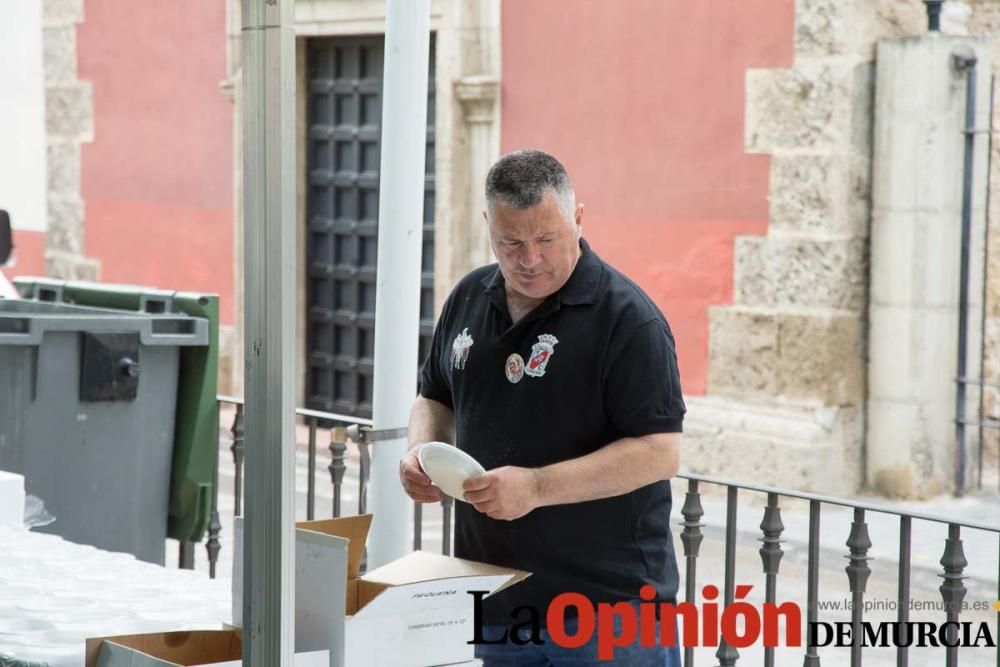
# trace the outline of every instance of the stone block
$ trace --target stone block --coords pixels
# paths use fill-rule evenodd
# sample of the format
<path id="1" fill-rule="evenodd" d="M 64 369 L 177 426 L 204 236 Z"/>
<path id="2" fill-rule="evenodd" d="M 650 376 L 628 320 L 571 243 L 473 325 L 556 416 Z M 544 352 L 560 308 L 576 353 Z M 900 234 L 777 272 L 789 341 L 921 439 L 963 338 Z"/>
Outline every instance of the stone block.
<path id="1" fill-rule="evenodd" d="M 43 28 L 43 71 L 45 82 L 68 82 L 75 81 L 77 77 L 76 36 L 74 27 L 68 26 Z"/>
<path id="2" fill-rule="evenodd" d="M 779 152 L 772 155 L 770 174 L 770 230 L 800 233 L 820 232 L 835 233 L 847 233 L 849 222 L 843 210 L 846 199 L 849 174 L 845 158 L 835 155 Z"/>
<path id="3" fill-rule="evenodd" d="M 776 395 L 778 385 L 775 373 L 778 354 L 778 326 L 773 316 L 767 313 L 759 313 L 728 307 L 710 307 L 709 312 L 709 336 L 708 391 L 713 394 L 748 397 L 756 395 Z"/>
<path id="4" fill-rule="evenodd" d="M 79 197 L 81 190 L 80 166 L 81 162 L 80 144 L 74 141 L 69 142 L 49 143 L 47 147 L 47 169 L 48 191 L 53 194 L 60 196 L 74 196 Z"/>
<path id="5" fill-rule="evenodd" d="M 748 152 L 770 153 L 780 149 L 829 148 L 844 142 L 849 131 L 850 116 L 844 113 L 848 108 L 853 82 L 848 69 L 825 63 L 809 63 L 790 69 L 749 69 L 746 76 L 745 147 Z"/>
<path id="6" fill-rule="evenodd" d="M 776 236 L 772 237 L 737 237 L 735 247 L 735 303 L 748 306 L 788 306 L 853 310 L 862 310 L 865 305 L 867 279 L 867 247 L 864 239 L 852 238 L 828 240 Z"/>
<path id="7" fill-rule="evenodd" d="M 864 364 L 860 354 L 862 330 L 859 316 L 844 314 L 792 314 L 734 307 L 717 307 L 710 309 L 708 384 L 709 394 L 751 399 L 773 397 L 832 406 L 859 405 L 864 399 Z"/>
<path id="8" fill-rule="evenodd" d="M 861 355 L 862 331 L 860 316 L 849 315 L 818 314 L 814 315 L 781 315 L 776 317 L 779 332 L 775 371 L 778 395 L 793 400 L 816 400 L 828 406 L 860 405 L 864 400 L 865 365 Z"/>
<path id="9" fill-rule="evenodd" d="M 796 0 L 795 15 L 795 49 L 796 57 L 817 58 L 843 55 L 847 48 L 846 41 L 851 33 L 850 24 L 852 5 L 841 0 Z"/>
<path id="10" fill-rule="evenodd" d="M 46 128 L 50 137 L 69 139 L 93 140 L 93 97 L 92 86 L 88 81 L 69 84 L 62 83 L 46 86 Z"/>
<path id="11" fill-rule="evenodd" d="M 861 442 L 863 433 L 858 427 L 858 408 L 829 410 L 831 419 L 818 419 L 816 408 L 783 405 L 773 401 L 747 401 L 726 397 L 689 397 L 685 425 L 683 467 L 685 472 L 738 480 L 742 482 L 836 495 L 852 495 L 859 489 L 862 475 Z"/>
<path id="12" fill-rule="evenodd" d="M 45 256 L 46 276 L 64 280 L 98 281 L 100 277 L 100 264 L 99 260 L 88 258 L 58 250 L 46 249 Z"/>
<path id="13" fill-rule="evenodd" d="M 69 26 L 83 21 L 84 17 L 84 0 L 42 0 L 43 12 L 43 24 L 46 26 Z"/>
<path id="14" fill-rule="evenodd" d="M 52 195 L 48 196 L 48 227 L 46 247 L 74 255 L 82 255 L 83 248 L 84 203 L 77 197 L 66 197 Z"/>

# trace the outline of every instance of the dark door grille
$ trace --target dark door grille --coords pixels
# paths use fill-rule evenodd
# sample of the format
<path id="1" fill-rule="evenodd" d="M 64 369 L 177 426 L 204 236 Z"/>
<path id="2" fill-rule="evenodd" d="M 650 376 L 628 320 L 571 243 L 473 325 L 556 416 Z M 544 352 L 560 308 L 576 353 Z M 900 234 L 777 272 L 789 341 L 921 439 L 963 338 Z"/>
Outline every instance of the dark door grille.
<path id="1" fill-rule="evenodd" d="M 371 417 L 375 311 L 378 200 L 383 64 L 383 40 L 382 36 L 310 39 L 308 50 L 309 92 L 308 121 L 307 278 L 307 402 L 311 408 L 362 417 Z M 434 129 L 434 48 L 432 43 L 430 63 L 420 318 L 420 359 L 424 359 L 433 329 Z"/>

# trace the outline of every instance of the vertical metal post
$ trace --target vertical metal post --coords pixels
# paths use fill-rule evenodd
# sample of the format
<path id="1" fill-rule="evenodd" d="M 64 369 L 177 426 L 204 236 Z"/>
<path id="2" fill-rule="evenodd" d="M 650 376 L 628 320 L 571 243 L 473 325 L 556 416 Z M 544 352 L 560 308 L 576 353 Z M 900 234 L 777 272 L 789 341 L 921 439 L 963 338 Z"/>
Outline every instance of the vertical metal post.
<path id="1" fill-rule="evenodd" d="M 381 146 L 376 310 L 373 429 L 380 430 L 406 427 L 417 381 L 420 283 L 426 136 L 426 117 L 430 30 L 430 0 L 386 0 L 385 60 Z M 412 516 L 411 503 L 398 480 L 398 465 L 407 447 L 405 436 L 380 442 L 373 453 L 371 482 L 373 523 L 369 544 L 369 565 L 375 567 L 405 554 L 410 547 L 408 519 Z"/>
<path id="2" fill-rule="evenodd" d="M 294 471 L 295 306 L 294 279 L 296 275 L 294 149 L 295 85 L 293 0 L 242 0 L 244 170 L 245 382 L 246 412 L 246 480 L 243 589 L 243 663 L 255 667 L 284 667 L 292 665 L 294 653 Z"/>
<path id="3" fill-rule="evenodd" d="M 738 487 L 730 485 L 727 489 L 727 506 L 725 556 L 724 603 L 727 607 L 734 602 L 735 594 L 736 541 L 737 537 L 737 515 Z M 731 667 L 735 665 L 739 655 L 738 650 L 722 639 L 716 654 L 719 661 L 719 667 Z"/>
<path id="4" fill-rule="evenodd" d="M 945 604 L 947 622 L 951 624 L 947 629 L 946 667 L 957 667 L 958 661 L 959 640 L 957 626 L 961 609 L 967 590 L 963 582 L 965 577 L 963 573 L 968 563 L 965 556 L 960 535 L 960 526 L 956 524 L 949 524 L 949 536 L 946 541 L 945 551 L 939 563 L 943 566 L 942 583 L 939 589 Z"/>
<path id="5" fill-rule="evenodd" d="M 776 599 L 776 581 L 783 552 L 781 548 L 781 535 L 785 527 L 781 519 L 778 493 L 769 493 L 763 519 L 760 526 L 763 535 L 761 539 L 762 545 L 759 551 L 765 576 L 765 603 L 775 604 Z M 774 647 L 765 647 L 764 667 L 774 667 Z"/>
<path id="6" fill-rule="evenodd" d="M 317 451 L 316 447 L 317 417 L 310 417 L 308 420 L 308 442 L 307 467 L 308 471 L 307 488 L 307 520 L 313 520 L 315 516 L 315 480 Z"/>
<path id="7" fill-rule="evenodd" d="M 865 509 L 855 508 L 852 528 L 846 544 L 849 550 L 848 561 L 845 571 L 849 580 L 849 587 L 852 594 L 852 628 L 851 667 L 862 667 L 862 625 L 866 584 L 871 572 L 868 562 L 870 559 L 867 554 L 872 545 L 869 535 L 865 515 Z"/>
<path id="8" fill-rule="evenodd" d="M 178 563 L 179 569 L 194 570 L 194 542 L 188 541 L 181 541 L 179 545 L 179 558 Z"/>
<path id="9" fill-rule="evenodd" d="M 984 424 L 986 420 L 985 407 L 985 365 L 987 332 L 986 328 L 989 276 L 990 222 L 992 159 L 993 135 L 994 129 L 993 116 L 995 105 L 995 74 L 990 79 L 990 94 L 988 132 L 987 136 L 986 199 L 984 205 L 985 215 L 983 241 L 983 269 L 981 294 L 980 325 L 979 385 L 978 426 L 977 477 L 976 488 L 981 490 L 983 482 L 983 455 L 985 442 Z"/>
<path id="10" fill-rule="evenodd" d="M 696 605 L 696 578 L 697 560 L 703 538 L 702 529 L 705 525 L 701 522 L 704 512 L 700 499 L 698 480 L 688 480 L 688 489 L 681 512 L 683 519 L 681 537 L 686 564 L 685 571 L 685 601 Z M 694 667 L 694 646 L 685 646 L 684 651 L 684 667 Z"/>
<path id="11" fill-rule="evenodd" d="M 977 59 L 971 50 L 966 54 L 955 54 L 952 59 L 957 70 L 966 72 L 966 106 L 962 202 L 961 253 L 958 313 L 958 349 L 956 403 L 956 449 L 955 494 L 961 496 L 965 491 L 966 446 L 965 436 L 966 424 L 966 389 L 969 283 L 974 163 Z"/>
<path id="12" fill-rule="evenodd" d="M 940 32 L 940 16 L 944 0 L 924 0 L 928 18 L 928 30 L 931 32 Z"/>
<path id="13" fill-rule="evenodd" d="M 414 512 L 413 519 L 414 523 L 413 528 L 413 550 L 418 552 L 422 547 L 422 509 L 423 505 L 420 503 L 414 503 Z"/>
<path id="14" fill-rule="evenodd" d="M 442 506 L 443 522 L 442 545 L 442 554 L 446 556 L 451 556 L 452 540 L 452 517 L 454 505 L 454 500 L 449 496 L 445 495 L 441 502 Z"/>
<path id="15" fill-rule="evenodd" d="M 807 628 L 818 621 L 818 590 L 819 570 L 820 520 L 821 503 L 816 500 L 810 500 L 807 580 Z M 820 659 L 815 645 L 808 643 L 802 667 L 820 667 Z"/>
<path id="16" fill-rule="evenodd" d="M 897 667 L 908 667 L 908 656 L 909 632 L 907 624 L 909 620 L 910 586 L 911 548 L 912 522 L 911 517 L 903 515 L 900 522 L 899 568 L 898 579 L 898 597 L 897 620 L 900 626 L 900 644 L 897 648 Z"/>

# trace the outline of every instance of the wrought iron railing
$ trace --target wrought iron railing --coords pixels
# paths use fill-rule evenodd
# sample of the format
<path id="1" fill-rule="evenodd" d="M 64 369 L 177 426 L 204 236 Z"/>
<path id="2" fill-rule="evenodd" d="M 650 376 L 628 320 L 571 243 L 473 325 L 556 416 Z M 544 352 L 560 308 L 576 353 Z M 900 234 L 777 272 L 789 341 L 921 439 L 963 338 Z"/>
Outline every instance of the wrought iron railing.
<path id="1" fill-rule="evenodd" d="M 846 576 L 851 599 L 852 637 L 860 637 L 867 581 L 872 573 L 869 554 L 873 545 L 868 528 L 868 513 L 895 515 L 899 518 L 897 618 L 905 634 L 910 613 L 912 536 L 914 520 L 948 525 L 948 536 L 942 545 L 940 594 L 946 612 L 942 621 L 953 623 L 959 620 L 962 602 L 967 592 L 964 573 L 968 564 L 961 541 L 962 529 L 986 531 L 1000 538 L 1000 525 L 990 525 L 906 511 L 882 505 L 697 475 L 678 475 L 687 485 L 678 525 L 685 566 L 684 601 L 697 603 L 698 558 L 704 535 L 702 495 L 704 485 L 724 488 L 726 495 L 724 590 L 724 605 L 733 604 L 736 588 L 737 511 L 741 492 L 751 492 L 766 497 L 759 539 L 766 603 L 775 603 L 785 527 L 781 517 L 783 498 L 809 502 L 806 626 L 819 620 L 820 524 L 823 505 L 850 508 L 854 518 L 845 540 Z M 370 420 L 311 410 L 297 409 L 307 428 L 307 519 L 316 518 L 316 487 L 317 437 L 321 431 L 329 432 L 330 463 L 328 467 L 332 489 L 331 517 L 340 517 L 345 509 L 342 501 L 349 447 L 358 449 L 358 513 L 366 512 L 366 493 L 371 465 L 371 444 L 365 434 L 372 424 Z M 219 404 L 235 406 L 230 432 L 234 471 L 234 514 L 240 516 L 244 457 L 243 406 L 241 399 L 219 396 Z M 220 550 L 218 500 L 218 483 L 206 543 L 210 574 L 214 577 Z M 452 499 L 442 502 L 442 552 L 447 555 L 451 550 Z M 722 640 L 715 654 L 720 667 L 736 666 L 740 652 Z M 415 504 L 413 549 L 422 548 L 423 505 Z M 806 642 L 802 667 L 820 667 L 817 647 Z M 945 667 L 958 667 L 959 646 L 945 648 Z M 896 666 L 905 667 L 909 664 L 909 647 L 896 647 Z M 861 666 L 863 646 L 857 641 L 851 648 L 851 667 Z M 764 648 L 764 667 L 775 666 L 775 648 Z M 684 648 L 684 667 L 694 667 L 694 647 Z M 1000 613 L 994 637 L 1000 640 Z M 1000 559 L 1000 539 L 995 553 Z M 1000 647 L 996 659 L 1000 667 Z"/>
<path id="2" fill-rule="evenodd" d="M 864 617 L 866 584 L 871 573 L 869 552 L 873 545 L 868 529 L 867 513 L 882 513 L 899 517 L 898 575 L 896 608 L 904 639 L 909 626 L 912 541 L 914 520 L 948 525 L 948 536 L 942 548 L 940 577 L 943 581 L 939 589 L 947 623 L 958 623 L 966 591 L 964 571 L 968 564 L 962 544 L 961 531 L 967 529 L 986 531 L 1000 537 L 1000 525 L 989 525 L 899 510 L 881 505 L 809 493 L 792 491 L 696 475 L 678 475 L 687 480 L 687 489 L 681 511 L 680 534 L 686 566 L 685 581 L 685 601 L 696 602 L 697 561 L 703 536 L 702 484 L 726 489 L 724 601 L 726 605 L 733 603 L 736 583 L 737 510 L 740 491 L 763 493 L 767 499 L 760 528 L 762 545 L 759 551 L 765 582 L 765 602 L 776 603 L 776 583 L 783 552 L 781 545 L 784 528 L 780 504 L 782 497 L 808 501 L 809 510 L 806 625 L 817 622 L 819 613 L 820 531 L 821 510 L 825 504 L 853 509 L 853 521 L 845 542 L 847 565 L 845 569 L 852 598 L 851 613 L 852 637 L 856 638 L 851 647 L 851 667 L 862 665 L 862 624 Z M 716 653 L 719 667 L 736 666 L 739 655 L 736 649 L 722 641 Z M 802 667 L 819 667 L 821 663 L 817 648 L 807 641 Z M 958 667 L 958 645 L 944 648 L 946 667 Z M 906 667 L 909 663 L 909 646 L 896 646 L 896 665 Z M 764 666 L 775 666 L 774 648 L 765 648 Z M 694 666 L 694 648 L 686 647 L 684 658 L 685 667 Z M 1000 667 L 1000 648 L 996 648 L 996 664 Z M 998 615 L 996 636 L 1000 635 L 1000 613 Z M 1000 557 L 1000 540 L 995 553 Z"/>

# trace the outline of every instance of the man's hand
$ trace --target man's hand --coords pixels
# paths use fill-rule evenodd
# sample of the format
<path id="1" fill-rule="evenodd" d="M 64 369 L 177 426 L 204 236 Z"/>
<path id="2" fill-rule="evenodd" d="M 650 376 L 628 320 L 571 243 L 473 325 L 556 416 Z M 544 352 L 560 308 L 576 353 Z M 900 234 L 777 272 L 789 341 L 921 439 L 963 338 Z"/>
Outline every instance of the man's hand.
<path id="1" fill-rule="evenodd" d="M 429 477 L 425 475 L 419 463 L 415 450 L 411 450 L 400 460 L 399 472 L 401 484 L 409 497 L 419 503 L 431 503 L 443 500 L 443 495 L 440 489 L 433 485 Z"/>
<path id="2" fill-rule="evenodd" d="M 535 471 L 529 468 L 504 466 L 466 480 L 463 486 L 465 498 L 479 511 L 494 519 L 501 520 L 512 520 L 522 517 L 537 508 L 540 504 L 537 477 Z"/>

